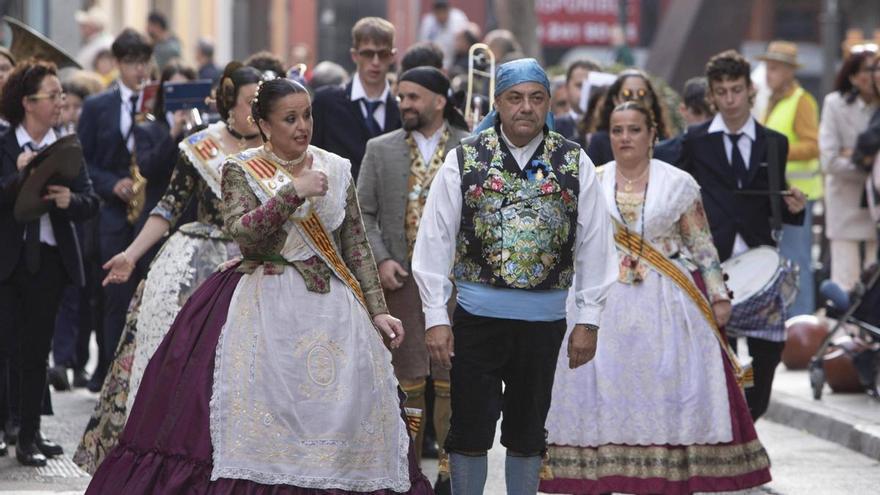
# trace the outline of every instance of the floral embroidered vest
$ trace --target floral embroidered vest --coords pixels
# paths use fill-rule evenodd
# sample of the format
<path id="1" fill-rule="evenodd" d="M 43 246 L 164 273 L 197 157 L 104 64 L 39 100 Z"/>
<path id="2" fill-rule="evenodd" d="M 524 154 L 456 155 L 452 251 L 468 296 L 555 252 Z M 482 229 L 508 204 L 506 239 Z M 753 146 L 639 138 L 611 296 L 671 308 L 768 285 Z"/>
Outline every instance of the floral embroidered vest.
<path id="1" fill-rule="evenodd" d="M 541 172 L 528 174 L 518 166 L 496 128 L 491 128 L 464 140 L 457 150 L 461 177 L 462 211 L 453 274 L 456 279 L 506 288 L 525 289 L 568 289 L 573 279 L 573 249 L 577 223 L 578 174 L 580 147 L 552 131 L 548 132 L 529 162 L 530 166 L 540 168 Z"/>

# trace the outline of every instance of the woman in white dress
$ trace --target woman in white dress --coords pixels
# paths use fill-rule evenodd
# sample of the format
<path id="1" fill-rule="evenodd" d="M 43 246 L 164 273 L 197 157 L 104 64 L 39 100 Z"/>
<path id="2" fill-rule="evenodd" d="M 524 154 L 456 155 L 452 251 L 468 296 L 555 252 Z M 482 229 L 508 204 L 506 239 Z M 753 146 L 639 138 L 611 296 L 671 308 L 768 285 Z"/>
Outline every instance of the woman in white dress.
<path id="1" fill-rule="evenodd" d="M 135 402 L 119 443 L 97 470 L 87 493 L 227 493 L 318 494 L 333 489 L 347 492 L 431 494 L 430 485 L 416 464 L 401 407 L 401 397 L 382 334 L 393 348 L 404 339 L 400 322 L 388 314 L 372 253 L 363 227 L 348 160 L 309 145 L 312 131 L 311 101 L 304 87 L 290 80 L 278 79 L 260 84 L 251 111 L 267 144 L 232 156 L 223 166 L 222 209 L 227 232 L 239 245 L 245 260 L 235 268 L 214 274 L 190 297 L 147 367 Z"/>
<path id="2" fill-rule="evenodd" d="M 602 316 L 596 356 L 590 363 L 571 371 L 562 352 L 554 381 L 553 400 L 548 419 L 549 465 L 553 478 L 541 482 L 542 492 L 582 494 L 611 492 L 665 494 L 736 490 L 769 482 L 769 458 L 758 440 L 736 376 L 741 375 L 718 325 L 727 322 L 731 305 L 702 205 L 699 187 L 691 176 L 664 162 L 650 159 L 657 128 L 650 110 L 635 101 L 617 106 L 611 116 L 610 137 L 615 159 L 600 169 L 599 176 L 614 221 L 620 266 L 619 280 L 609 295 Z"/>

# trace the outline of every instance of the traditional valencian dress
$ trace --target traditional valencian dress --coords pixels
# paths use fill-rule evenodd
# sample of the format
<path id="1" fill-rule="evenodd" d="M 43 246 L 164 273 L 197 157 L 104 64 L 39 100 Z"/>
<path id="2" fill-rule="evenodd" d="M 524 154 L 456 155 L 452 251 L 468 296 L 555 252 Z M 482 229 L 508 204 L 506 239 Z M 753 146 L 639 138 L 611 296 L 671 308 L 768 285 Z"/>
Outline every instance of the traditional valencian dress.
<path id="1" fill-rule="evenodd" d="M 223 223 L 220 208 L 221 167 L 228 155 L 222 148 L 222 136 L 226 123 L 218 122 L 184 139 L 179 145 L 179 158 L 165 194 L 150 214 L 162 216 L 174 227 L 194 198 L 198 202 L 197 221 L 180 226 L 167 240 L 150 266 L 150 271 L 135 293 L 115 357 L 102 388 L 100 397 L 73 460 L 89 473 L 93 473 L 105 456 L 116 444 L 132 406 L 145 368 L 186 300 L 216 269 L 218 265 L 239 253 L 238 246 L 222 231 Z"/>
<path id="2" fill-rule="evenodd" d="M 393 493 L 431 493 L 430 485 L 415 463 L 389 354 L 372 323 L 373 316 L 387 312 L 375 265 L 363 227 L 348 160 L 311 146 L 312 168 L 328 174 L 329 189 L 326 196 L 304 200 L 297 196 L 286 164 L 262 147 L 249 150 L 227 160 L 223 170 L 223 215 L 227 231 L 240 246 L 245 260 L 237 268 L 214 274 L 190 297 L 147 367 L 134 407 L 118 444 L 96 472 L 87 493 L 241 493 L 304 494 L 336 489 L 346 492 Z"/>
<path id="3" fill-rule="evenodd" d="M 691 176 L 660 160 L 651 160 L 647 192 L 627 192 L 615 185 L 615 162 L 610 162 L 600 172 L 603 191 L 615 222 L 620 268 L 619 280 L 610 293 L 602 316 L 596 356 L 591 362 L 575 370 L 568 369 L 566 354 L 561 352 L 553 389 L 553 400 L 547 423 L 550 467 L 554 478 L 541 481 L 541 491 L 556 493 L 595 494 L 609 492 L 648 494 L 673 494 L 739 490 L 769 482 L 769 458 L 758 439 L 739 382 L 745 377 L 729 350 L 722 332 L 716 327 L 709 303 L 728 299 L 718 258 L 702 207 L 699 188 Z M 705 285 L 708 301 L 695 282 Z"/>

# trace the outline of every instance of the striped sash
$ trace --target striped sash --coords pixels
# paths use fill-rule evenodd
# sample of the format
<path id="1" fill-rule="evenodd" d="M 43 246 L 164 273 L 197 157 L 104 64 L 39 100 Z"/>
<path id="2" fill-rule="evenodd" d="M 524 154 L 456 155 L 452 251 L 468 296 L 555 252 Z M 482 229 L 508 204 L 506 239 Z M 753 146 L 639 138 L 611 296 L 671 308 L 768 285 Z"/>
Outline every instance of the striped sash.
<path id="1" fill-rule="evenodd" d="M 638 234 L 628 231 L 617 219 L 613 219 L 615 224 L 615 241 L 618 248 L 635 259 L 641 245 L 641 258 L 659 273 L 668 277 L 680 287 L 683 291 L 697 306 L 713 331 L 721 347 L 727 356 L 733 368 L 734 374 L 740 387 L 752 387 L 754 378 L 751 366 L 741 366 L 735 354 L 715 321 L 714 314 L 708 301 L 704 295 L 694 283 L 691 277 L 685 273 L 672 261 L 646 241 L 642 242 L 641 238 Z"/>
<path id="2" fill-rule="evenodd" d="M 365 296 L 359 283 L 343 260 L 326 228 L 316 212 L 312 210 L 305 218 L 292 220 L 292 228 L 297 228 L 311 248 L 334 273 L 353 293 L 360 304 L 369 312 Z M 261 156 L 256 156 L 242 163 L 243 168 L 260 187 L 262 191 L 254 191 L 263 202 L 274 196 L 282 186 L 294 179 L 284 168 Z"/>

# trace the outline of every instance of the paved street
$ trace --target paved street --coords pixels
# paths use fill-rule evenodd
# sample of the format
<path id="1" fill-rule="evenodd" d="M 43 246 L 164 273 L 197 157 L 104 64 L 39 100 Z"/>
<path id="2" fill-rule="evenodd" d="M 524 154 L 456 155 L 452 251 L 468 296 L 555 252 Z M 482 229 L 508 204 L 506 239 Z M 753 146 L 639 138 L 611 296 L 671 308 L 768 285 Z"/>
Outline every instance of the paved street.
<path id="1" fill-rule="evenodd" d="M 777 494 L 792 495 L 809 494 L 836 495 L 857 495 L 878 493 L 880 482 L 880 462 L 833 443 L 776 423 L 761 421 L 758 425 L 758 431 L 770 454 L 773 464 L 774 482 L 757 490 L 752 490 L 747 494 Z M 9 449 L 12 456 L 0 458 L 0 493 L 31 494 L 61 493 L 66 494 L 82 493 L 89 479 L 71 463 L 69 459 L 93 406 L 96 396 L 84 390 L 53 394 L 56 416 L 44 418 L 44 429 L 49 436 L 61 442 L 67 454 L 62 460 L 53 460 L 45 469 L 21 468 L 14 459 L 13 449 Z M 486 491 L 487 495 L 504 494 L 503 470 L 504 454 L 502 449 L 496 448 L 490 454 L 490 479 Z M 425 461 L 424 466 L 426 474 L 433 480 L 436 476 L 436 467 Z"/>

